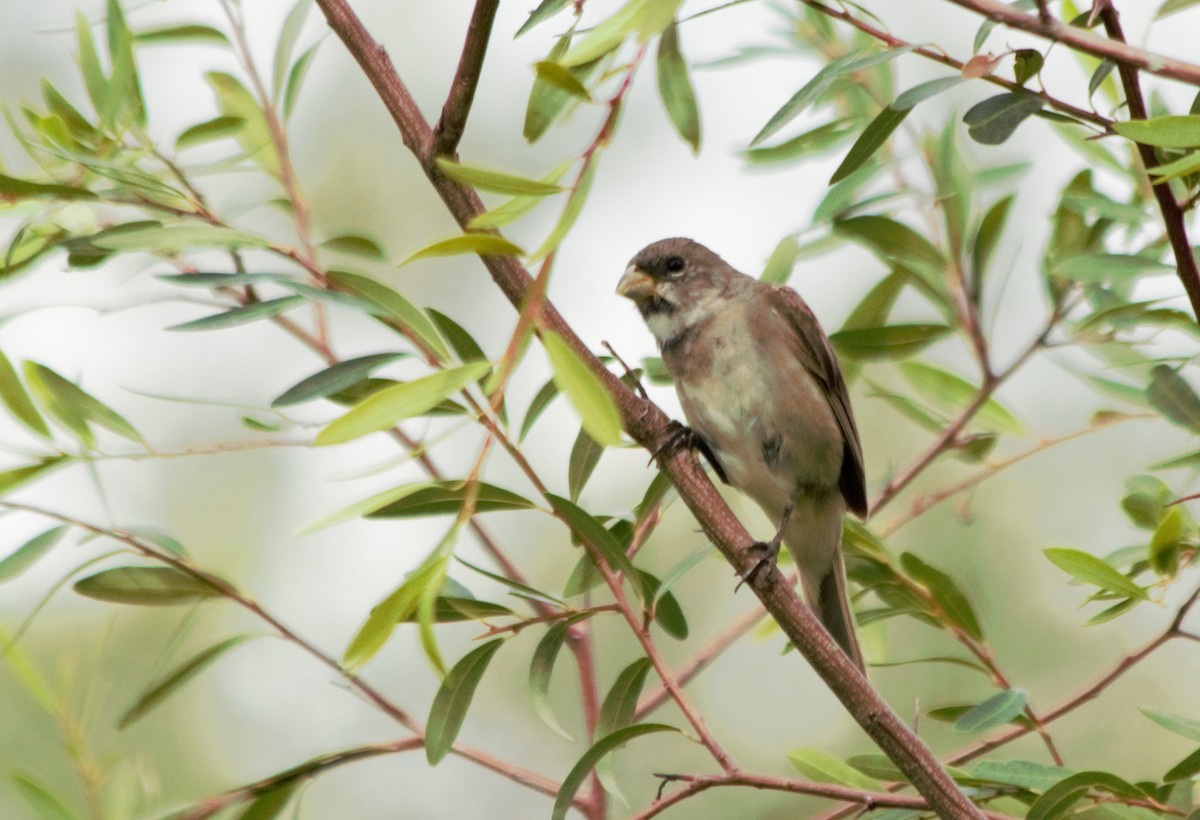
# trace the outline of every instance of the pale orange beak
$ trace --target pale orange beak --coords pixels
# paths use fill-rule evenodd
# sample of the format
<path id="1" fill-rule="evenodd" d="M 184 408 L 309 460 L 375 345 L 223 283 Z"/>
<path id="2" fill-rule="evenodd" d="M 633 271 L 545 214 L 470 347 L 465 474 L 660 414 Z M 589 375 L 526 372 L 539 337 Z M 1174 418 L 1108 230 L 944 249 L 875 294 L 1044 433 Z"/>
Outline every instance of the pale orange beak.
<path id="1" fill-rule="evenodd" d="M 626 270 L 619 282 L 616 291 L 618 295 L 628 298 L 636 302 L 640 302 L 653 297 L 657 295 L 658 282 L 632 263 Z"/>

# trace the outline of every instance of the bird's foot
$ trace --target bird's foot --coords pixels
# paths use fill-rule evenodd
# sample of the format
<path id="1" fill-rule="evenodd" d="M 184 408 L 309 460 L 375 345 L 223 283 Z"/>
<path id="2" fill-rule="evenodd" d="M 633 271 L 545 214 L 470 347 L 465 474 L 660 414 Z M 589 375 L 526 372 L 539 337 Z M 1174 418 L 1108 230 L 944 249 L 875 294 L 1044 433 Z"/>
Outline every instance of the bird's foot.
<path id="1" fill-rule="evenodd" d="M 782 538 L 778 537 L 766 542 L 759 541 L 752 544 L 747 551 L 751 553 L 762 553 L 762 556 L 746 574 L 742 576 L 735 588 L 735 594 L 745 583 L 753 584 L 756 577 L 763 571 L 769 572 L 776 568 Z"/>
<path id="2" fill-rule="evenodd" d="M 728 484 L 728 479 L 723 469 L 717 460 L 714 453 L 707 442 L 691 428 L 675 420 L 668 421 L 667 433 L 659 447 L 652 453 L 650 462 L 658 461 L 660 463 L 676 451 L 683 449 L 699 452 L 706 459 L 722 482 Z"/>

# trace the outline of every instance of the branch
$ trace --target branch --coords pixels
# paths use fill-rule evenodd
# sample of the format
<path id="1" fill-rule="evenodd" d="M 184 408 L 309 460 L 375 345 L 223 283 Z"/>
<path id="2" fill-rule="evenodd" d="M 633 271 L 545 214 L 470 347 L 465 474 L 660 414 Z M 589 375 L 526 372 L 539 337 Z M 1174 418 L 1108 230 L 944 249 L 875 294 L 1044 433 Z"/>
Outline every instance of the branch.
<path id="1" fill-rule="evenodd" d="M 1099 36 L 1088 31 L 1056 20 L 1044 21 L 1037 16 L 1026 14 L 996 0 L 946 0 L 949 2 L 999 23 L 1064 45 L 1074 50 L 1112 61 L 1119 66 L 1128 66 L 1160 76 L 1181 81 L 1193 85 L 1200 85 L 1200 65 L 1161 55 L 1131 46 L 1124 42 Z"/>
<path id="2" fill-rule="evenodd" d="M 465 128 L 466 121 L 472 105 L 498 6 L 499 0 L 477 0 L 468 29 L 460 61 L 439 121 L 434 131 L 434 144 L 433 151 L 435 156 L 447 156 L 454 155 Z"/>
<path id="3" fill-rule="evenodd" d="M 775 569 L 769 573 L 758 573 L 750 586 L 793 643 L 868 734 L 926 798 L 930 806 L 943 816 L 979 818 L 980 812 L 939 765 L 928 748 L 885 703 Z M 407 147 L 411 150 L 455 219 L 463 226 L 484 208 L 477 194 L 435 172 L 433 133 L 382 47 L 371 36 L 345 0 L 317 0 L 329 24 L 361 66 L 393 118 Z M 758 562 L 748 549 L 754 541 L 711 483 L 693 453 L 678 451 L 663 459 L 662 466 L 709 537 L 744 576 Z M 559 334 L 602 381 L 621 413 L 626 431 L 640 444 L 654 453 L 667 439 L 668 417 L 654 404 L 638 397 L 602 365 L 572 330 L 549 301 L 542 310 L 543 326 Z M 519 308 L 533 280 L 527 271 L 512 257 L 489 256 L 481 258 L 493 279 L 511 303 Z"/>
<path id="4" fill-rule="evenodd" d="M 1176 261 L 1178 276 L 1191 302 L 1194 314 L 1200 321 L 1200 274 L 1188 237 L 1183 212 L 1171 191 L 1169 183 L 1162 182 L 1152 187 Z M 1137 68 L 1125 63 L 1119 63 L 1118 68 L 1131 120 L 1141 120 L 1147 118 L 1147 110 L 1140 86 Z M 1096 0 L 1096 8 L 1110 38 L 1119 43 L 1126 42 L 1117 11 L 1110 0 Z M 1148 169 L 1160 164 L 1153 146 L 1137 143 L 1138 153 L 1148 176 Z"/>

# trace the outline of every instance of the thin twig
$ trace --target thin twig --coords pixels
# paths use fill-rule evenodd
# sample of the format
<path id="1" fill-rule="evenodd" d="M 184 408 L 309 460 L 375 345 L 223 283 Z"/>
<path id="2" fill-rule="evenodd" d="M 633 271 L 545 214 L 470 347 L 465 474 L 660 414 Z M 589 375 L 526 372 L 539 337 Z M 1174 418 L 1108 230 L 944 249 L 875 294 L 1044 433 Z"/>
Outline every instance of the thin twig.
<path id="1" fill-rule="evenodd" d="M 477 0 L 469 25 L 459 64 L 439 121 L 434 130 L 434 155 L 439 156 L 453 156 L 463 134 L 480 76 L 499 0 Z"/>

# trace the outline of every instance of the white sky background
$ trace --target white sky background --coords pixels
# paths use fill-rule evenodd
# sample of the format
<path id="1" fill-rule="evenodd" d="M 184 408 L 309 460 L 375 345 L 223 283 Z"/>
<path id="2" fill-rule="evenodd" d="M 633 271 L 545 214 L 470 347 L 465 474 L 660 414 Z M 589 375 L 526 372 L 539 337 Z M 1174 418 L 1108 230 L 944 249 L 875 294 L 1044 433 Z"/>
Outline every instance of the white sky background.
<path id="1" fill-rule="evenodd" d="M 161 526 L 186 542 L 199 561 L 238 580 L 295 628 L 337 656 L 373 604 L 436 542 L 446 522 L 358 523 L 304 539 L 291 534 L 319 515 L 420 474 L 409 467 L 358 480 L 335 481 L 396 458 L 390 445 L 376 437 L 330 451 L 269 450 L 229 456 L 101 465 L 108 512 L 79 468 L 39 483 L 19 497 L 97 521 Z M 639 76 L 582 218 L 559 254 L 550 296 L 593 349 L 607 339 L 631 362 L 654 351 L 651 338 L 633 308 L 612 291 L 628 259 L 644 244 L 668 235 L 692 235 L 747 272 L 757 273 L 780 237 L 805 226 L 842 151 L 804 164 L 750 170 L 737 154 L 777 108 L 820 67 L 813 59 L 788 57 L 693 73 L 705 131 L 698 159 L 673 133 L 658 100 L 651 53 Z M 0 347 L 12 361 L 36 357 L 117 407 L 163 451 L 249 438 L 232 409 L 163 403 L 125 392 L 132 389 L 262 406 L 320 364 L 267 323 L 202 335 L 163 333 L 162 327 L 216 311 L 172 302 L 107 314 L 67 304 L 116 309 L 173 292 L 149 279 L 152 269 L 125 260 L 103 271 L 63 272 L 60 256 L 0 288 L 0 316 L 31 305 L 64 305 L 22 315 L 0 325 Z M 1156 622 L 1155 613 L 1123 620 L 1103 636 L 1070 632 L 1081 618 L 1039 550 L 1058 542 L 1106 553 L 1131 534 L 1116 507 L 1122 477 L 1183 445 L 1159 428 L 1127 428 L 1044 462 L 1059 472 L 1013 471 L 984 506 L 977 565 L 952 543 L 926 546 L 967 578 L 1009 571 L 1023 573 L 1046 603 L 1012 619 L 1019 628 L 1061 618 L 1077 661 L 1099 641 L 1136 644 Z M 394 261 L 456 229 L 409 156 L 371 87 L 335 37 L 326 33 L 290 127 L 293 151 L 319 236 L 361 232 L 379 239 Z M 259 642 L 224 659 L 178 697 L 183 711 L 147 718 L 146 734 L 202 713 L 205 727 L 181 734 L 222 778 L 206 785 L 213 792 L 343 745 L 395 736 L 382 719 L 339 690 L 328 672 L 281 644 Z M 867 751 L 823 686 L 772 643 L 738 648 L 691 690 L 748 766 L 779 767 L 780 754 L 801 745 Z M 461 154 L 464 161 L 535 176 L 584 149 L 598 124 L 597 111 L 584 111 L 531 150 L 520 134 L 532 63 L 543 58 L 561 24 L 555 20 L 514 42 L 511 37 L 535 2 L 503 2 Z M 460 816 L 525 816 L 546 811 L 546 801 L 451 759 L 431 772 L 418 753 L 341 769 L 309 790 L 307 816 L 392 817 L 397 800 L 411 817 L 440 817 L 448 795 Z M 967 147 L 976 161 L 990 166 L 1031 158 L 1001 254 L 1014 266 L 999 316 L 998 359 L 1022 348 L 1042 321 L 1038 262 L 1055 194 L 1081 164 L 1042 122 L 1028 121 L 1002 148 Z M 389 53 L 429 120 L 436 119 L 458 56 L 471 2 L 360 2 L 352 4 Z M 47 76 L 74 101 L 84 97 L 73 63 L 73 5 L 61 0 L 4 0 L 0 5 L 0 86 L 7 105 L 38 99 L 38 77 Z M 473 331 L 490 354 L 500 354 L 515 316 L 476 260 L 460 258 L 372 269 L 415 301 L 442 309 Z M 204 70 L 240 71 L 231 58 L 207 47 L 156 47 L 138 51 L 154 135 L 169 145 L 183 128 L 216 114 Z M 521 692 L 531 640 L 498 658 L 462 738 L 500 753 L 532 718 L 526 702 L 496 708 Z M 792 281 L 832 330 L 883 269 L 863 252 L 850 250 L 800 263 Z M 1083 424 L 1092 408 L 1083 391 L 1051 365 L 1036 365 L 1003 394 L 1037 432 L 1060 435 Z M 772 41 L 780 17 L 755 2 L 686 26 L 681 43 L 690 62 L 701 62 Z M 936 0 L 876 5 L 895 34 L 914 42 L 936 42 L 965 60 L 979 21 Z M 422 718 L 437 682 L 404 630 L 367 673 Z M 691 611 L 693 638 L 670 652 L 682 659 L 748 605 L 715 561 L 682 588 L 685 596 L 710 585 L 711 612 Z M 556 528 L 531 515 L 488 521 L 519 562 L 544 554 L 564 577 L 575 557 Z M 100 630 L 113 609 L 60 594 L 28 638 L 31 653 L 71 646 L 70 629 Z M 609 453 L 584 501 L 600 510 L 630 508 L 649 477 L 643 453 Z M 63 549 L 0 596 L 0 623 L 12 629 L 77 557 Z M 873 486 L 915 447 L 870 417 L 872 403 L 856 396 Z M 531 445 L 534 460 L 565 489 L 565 449 L 578 423 L 562 401 L 538 428 L 548 446 Z M 215 0 L 140 3 L 126 11 L 135 30 L 181 20 L 224 24 Z M 522 763 L 553 776 L 562 776 L 579 748 L 538 730 L 522 734 Z M 269 73 L 274 36 L 291 2 L 246 0 L 259 69 Z M 349 315 L 334 321 L 335 348 L 345 357 L 388 349 L 392 339 Z M 661 570 L 702 543 L 689 518 L 677 512 L 657 545 L 654 565 Z M 909 123 L 943 123 L 947 105 L 961 112 L 997 89 L 975 82 L 921 106 Z M 1194 52 L 1196 13 L 1156 27 L 1150 48 L 1186 58 Z M 1059 49 L 1046 76 L 1050 91 L 1066 97 L 1086 83 L 1070 55 Z M 548 206 L 511 229 L 511 237 L 531 248 L 551 229 L 559 206 Z M 514 387 L 517 415 L 548 373 L 535 349 Z M 950 71 L 909 56 L 897 61 L 899 90 Z M 42 522 L 0 518 L 0 555 L 42 528 Z M 1130 39 L 1137 42 L 1155 2 L 1119 2 Z M 214 204 L 231 212 L 251 194 L 222 181 L 212 187 Z M 468 469 L 475 445 L 436 452 L 450 476 Z M 524 492 L 524 480 L 497 456 L 492 480 Z M 0 156 L 13 174 L 29 171 L 8 137 L 0 137 Z M 201 617 L 207 634 L 226 623 L 255 628 L 223 609 Z M 998 29 L 987 46 L 994 52 L 1032 42 Z M 147 680 L 161 643 L 133 663 L 140 672 L 122 686 Z M 147 617 L 126 611 L 116 614 L 113 630 L 128 635 Z M 968 362 L 944 345 L 931 355 L 967 373 Z M 300 47 L 323 35 L 322 19 L 314 9 Z M 282 231 L 280 221 L 257 210 L 246 224 Z M 1077 682 L 1043 678 L 1051 702 Z M 0 769 L 22 761 L 0 734 Z M 334 416 L 327 405 L 295 414 L 318 424 Z M 465 634 L 443 646 L 451 663 L 468 646 Z M 659 389 L 653 397 L 678 416 L 672 391 Z M 17 430 L 0 420 L 0 442 L 20 440 Z M 1191 100 L 1178 86 L 1169 97 L 1178 111 Z M 565 653 L 555 682 L 574 681 Z M 1075 491 L 1067 503 L 1056 490 L 1069 478 Z M 116 692 L 112 708 L 123 708 L 134 692 Z M 1023 650 L 1028 672 L 1046 659 Z M 489 587 L 456 572 L 483 596 Z M 610 660 L 605 687 L 624 661 Z M 0 810 L 14 796 L 0 785 Z M 617 4 L 590 0 L 591 13 Z M 761 689 L 730 697 L 730 686 Z M 1005 522 L 1005 507 L 1026 513 Z M 84 8 L 99 20 L 102 3 Z"/>

